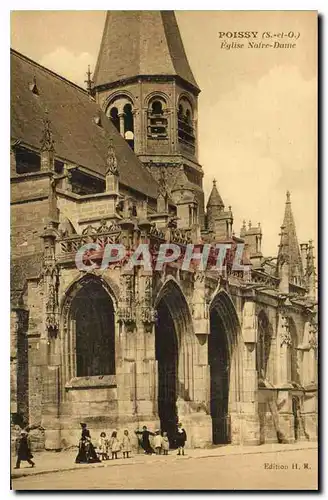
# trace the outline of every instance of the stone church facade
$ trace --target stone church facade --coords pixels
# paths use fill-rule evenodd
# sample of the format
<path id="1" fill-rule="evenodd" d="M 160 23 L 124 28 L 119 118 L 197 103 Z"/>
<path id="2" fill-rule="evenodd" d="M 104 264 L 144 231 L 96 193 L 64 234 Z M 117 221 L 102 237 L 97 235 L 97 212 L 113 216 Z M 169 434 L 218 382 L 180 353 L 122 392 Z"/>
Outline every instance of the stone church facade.
<path id="1" fill-rule="evenodd" d="M 288 192 L 277 257 L 267 258 L 261 253 L 262 227 L 244 224 L 238 237 L 234 234 L 232 207 L 226 208 L 215 183 L 205 208 L 202 184 L 204 170 L 198 162 L 197 101 L 200 92 L 188 62 L 173 12 L 114 12 L 108 12 L 93 81 L 89 72 L 86 91 L 13 50 L 11 54 L 12 87 L 11 168 L 12 269 L 11 286 L 11 408 L 13 424 L 43 427 L 35 435 L 38 448 L 59 449 L 77 444 L 80 422 L 86 422 L 94 436 L 104 430 L 129 428 L 132 433 L 140 425 L 166 429 L 172 437 L 178 418 L 187 430 L 189 447 L 202 447 L 223 443 L 249 444 L 317 438 L 317 322 L 316 283 L 312 242 L 299 245 Z M 89 269 L 78 270 L 75 261 L 76 252 L 86 243 L 95 243 L 102 249 L 109 243 L 121 243 L 131 252 L 141 243 L 147 243 L 155 255 L 161 243 L 175 242 L 183 251 L 190 242 L 202 249 L 204 244 L 229 243 L 233 251 L 237 243 L 245 243 L 243 262 L 249 265 L 248 272 L 233 269 L 227 260 L 225 269 L 181 269 L 181 261 L 166 264 L 161 271 L 135 266 L 131 271 L 123 260 L 103 269 L 96 255 L 88 261 Z"/>

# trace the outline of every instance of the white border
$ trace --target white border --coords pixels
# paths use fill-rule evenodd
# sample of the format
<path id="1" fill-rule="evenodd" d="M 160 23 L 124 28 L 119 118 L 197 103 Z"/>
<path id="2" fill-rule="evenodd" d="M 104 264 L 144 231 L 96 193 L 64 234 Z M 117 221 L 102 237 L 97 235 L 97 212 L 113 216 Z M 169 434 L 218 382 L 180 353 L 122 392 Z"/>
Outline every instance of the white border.
<path id="1" fill-rule="evenodd" d="M 9 337 L 9 258 L 10 252 L 8 235 L 10 230 L 9 158 L 9 144 L 10 136 L 9 132 L 10 112 L 8 101 L 10 80 L 9 71 L 10 19 L 9 10 L 103 10 L 120 8 L 126 10 L 138 9 L 151 10 L 157 9 L 192 10 L 318 10 L 323 17 L 328 11 L 328 0 L 311 1 L 307 0 L 279 0 L 263 2 L 259 0 L 219 2 L 204 0 L 200 3 L 193 0 L 168 0 L 160 2 L 144 0 L 138 2 L 127 0 L 122 4 L 105 1 L 89 2 L 84 1 L 74 2 L 68 2 L 64 0 L 48 1 L 45 7 L 45 1 L 35 0 L 17 0 L 6 3 L 2 3 L 0 9 L 0 27 L 1 75 L 0 79 L 2 103 L 1 110 L 1 130 L 2 162 L 1 169 L 2 173 L 0 202 L 1 206 L 1 224 L 3 241 L 1 247 L 3 269 L 0 282 L 0 314 L 2 326 L 1 359 L 0 367 L 1 373 L 2 398 L 1 425 L 1 451 L 0 457 L 1 465 L 1 491 L 7 493 L 9 489 L 9 479 L 10 471 L 7 451 L 10 443 L 9 432 L 9 403 L 10 399 L 9 388 L 9 354 L 10 350 Z M 327 208 L 324 195 L 327 191 L 327 176 L 323 174 L 327 167 L 324 157 L 324 144 L 328 143 L 327 128 L 323 127 L 321 137 L 322 165 L 321 163 L 322 199 L 321 215 L 322 225 L 321 239 L 327 233 L 328 219 Z M 324 400 L 327 371 L 323 374 L 324 346 L 322 342 L 321 351 L 321 399 Z M 322 54 L 321 83 L 322 94 L 327 83 L 326 74 L 327 52 Z M 324 438 L 324 421 L 325 409 L 322 402 L 321 427 L 321 445 L 323 449 L 326 442 Z M 327 102 L 321 94 L 321 103 L 323 109 L 322 124 L 327 114 Z M 328 296 L 322 295 L 322 308 L 323 315 L 328 309 Z M 327 45 L 327 34 L 322 32 L 321 43 L 322 53 Z M 323 460 L 321 473 L 323 486 L 326 473 L 326 464 Z M 325 280 L 327 268 L 322 266 L 323 276 L 319 276 L 322 286 Z M 325 319 L 323 316 L 321 327 L 321 336 L 324 336 L 323 328 Z M 321 257 L 322 261 L 325 254 L 323 241 Z M 219 496 L 229 498 L 227 493 Z M 328 20 L 323 18 L 322 26 Z M 95 497 L 95 493 L 90 493 L 90 497 Z"/>

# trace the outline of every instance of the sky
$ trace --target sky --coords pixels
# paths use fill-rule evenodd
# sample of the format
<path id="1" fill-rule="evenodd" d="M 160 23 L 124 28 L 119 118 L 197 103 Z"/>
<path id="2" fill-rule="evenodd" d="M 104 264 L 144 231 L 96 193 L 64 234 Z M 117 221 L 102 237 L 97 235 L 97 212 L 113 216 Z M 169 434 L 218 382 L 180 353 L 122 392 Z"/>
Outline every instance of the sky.
<path id="1" fill-rule="evenodd" d="M 315 13 L 305 11 L 177 11 L 176 15 L 189 62 L 201 91 L 198 110 L 199 162 L 203 166 L 205 198 L 209 196 L 214 177 L 226 207 L 231 205 L 234 216 L 234 231 L 238 235 L 244 219 L 255 225 L 261 223 L 263 233 L 262 250 L 265 255 L 277 255 L 280 227 L 282 223 L 287 189 L 291 192 L 292 207 L 297 229 L 299 243 L 317 239 L 317 22 Z M 11 47 L 82 86 L 86 77 L 87 66 L 95 66 L 105 19 L 106 11 L 13 11 L 11 15 Z M 222 49 L 222 40 L 232 41 L 220 37 L 219 33 L 246 31 L 288 33 L 292 31 L 300 34 L 295 48 L 264 49 L 260 48 Z M 245 40 L 234 40 L 240 43 L 248 44 Z"/>

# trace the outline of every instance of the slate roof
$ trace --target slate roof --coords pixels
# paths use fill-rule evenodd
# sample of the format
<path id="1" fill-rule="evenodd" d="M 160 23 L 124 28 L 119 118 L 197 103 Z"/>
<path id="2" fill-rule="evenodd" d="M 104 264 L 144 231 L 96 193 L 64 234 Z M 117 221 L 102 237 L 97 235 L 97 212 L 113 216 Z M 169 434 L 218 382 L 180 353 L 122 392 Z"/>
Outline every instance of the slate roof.
<path id="1" fill-rule="evenodd" d="M 21 291 L 25 288 L 26 279 L 36 277 L 40 274 L 42 265 L 43 257 L 43 253 L 35 253 L 37 254 L 23 256 L 14 258 L 11 258 L 10 282 L 11 290 L 14 291 Z"/>
<path id="2" fill-rule="evenodd" d="M 178 76 L 193 86 L 199 93 L 199 88 L 189 65 L 175 16 L 174 11 L 109 11 L 108 10 L 97 63 L 94 74 L 95 87 L 140 75 L 147 76 L 161 75 Z"/>
<path id="3" fill-rule="evenodd" d="M 86 168 L 92 172 L 105 175 L 107 149 L 111 138 L 118 162 L 118 167 L 120 175 L 120 183 L 156 200 L 158 193 L 158 185 L 153 176 L 149 173 L 95 102 L 86 91 L 71 82 L 11 49 L 11 138 L 20 140 L 27 145 L 39 151 L 43 125 L 43 120 L 47 111 L 50 120 L 55 142 L 55 151 L 56 157 Z M 38 91 L 38 95 L 34 94 L 28 86 L 33 83 L 34 77 Z M 100 113 L 102 126 L 95 124 L 94 117 Z"/>

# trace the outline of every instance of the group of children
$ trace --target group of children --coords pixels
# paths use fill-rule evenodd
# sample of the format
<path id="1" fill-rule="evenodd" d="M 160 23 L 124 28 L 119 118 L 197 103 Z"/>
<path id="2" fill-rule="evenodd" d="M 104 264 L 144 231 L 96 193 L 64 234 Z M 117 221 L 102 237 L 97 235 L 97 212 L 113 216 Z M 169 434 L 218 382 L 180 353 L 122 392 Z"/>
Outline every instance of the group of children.
<path id="1" fill-rule="evenodd" d="M 164 455 L 168 455 L 169 445 L 169 441 L 168 437 L 167 432 L 163 432 L 163 434 L 162 435 L 160 430 L 156 430 L 155 435 L 153 441 L 156 454 L 160 455 L 163 452 Z"/>
<path id="2" fill-rule="evenodd" d="M 122 452 L 124 458 L 128 458 L 132 448 L 131 443 L 131 439 L 128 430 L 125 430 L 121 441 L 118 437 L 116 430 L 112 432 L 110 439 L 108 439 L 105 432 L 101 432 L 98 445 L 97 453 L 99 460 L 109 460 L 109 455 L 111 452 L 111 459 L 118 459 L 118 453 Z M 170 445 L 167 432 L 162 432 L 158 429 L 154 432 L 149 431 L 144 425 L 142 431 L 136 430 L 135 432 L 137 436 L 140 436 L 139 441 L 140 446 L 143 448 L 145 453 L 148 454 L 156 453 L 158 455 L 168 455 Z M 187 436 L 180 422 L 178 425 L 176 440 L 175 439 L 178 450 L 178 454 L 184 454 L 184 447 Z M 153 436 L 152 443 L 150 443 L 150 436 Z"/>
<path id="3" fill-rule="evenodd" d="M 118 440 L 117 431 L 113 431 L 111 435 L 110 439 L 108 439 L 105 432 L 101 432 L 99 440 L 97 452 L 100 460 L 109 460 L 109 453 L 111 453 L 111 459 L 118 459 L 118 453 L 122 451 L 123 455 L 123 458 L 130 458 L 128 453 L 131 453 L 131 441 L 128 430 L 125 430 L 123 436 L 122 440 Z"/>

